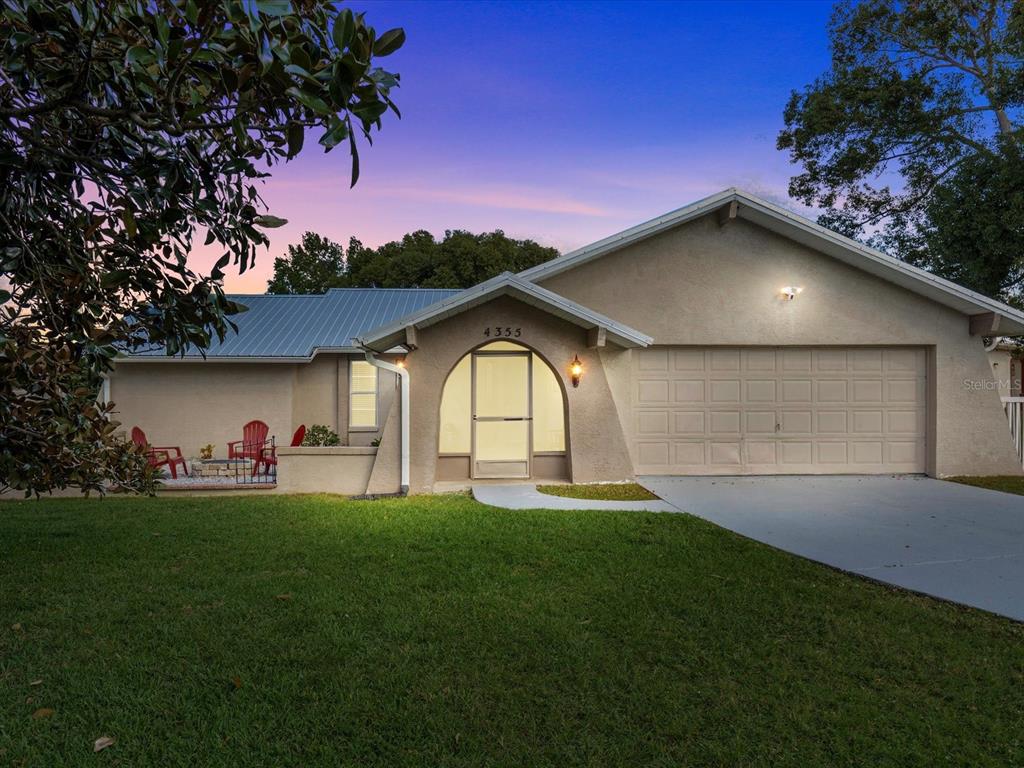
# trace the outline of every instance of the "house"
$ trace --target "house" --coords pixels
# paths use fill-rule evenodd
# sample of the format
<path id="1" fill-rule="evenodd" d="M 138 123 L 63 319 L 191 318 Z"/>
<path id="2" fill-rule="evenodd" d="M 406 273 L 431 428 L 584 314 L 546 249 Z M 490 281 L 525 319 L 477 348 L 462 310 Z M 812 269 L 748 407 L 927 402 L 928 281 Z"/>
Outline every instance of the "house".
<path id="1" fill-rule="evenodd" d="M 1024 354 L 1020 346 L 1003 339 L 996 338 L 990 346 L 988 355 L 991 368 L 1001 396 L 1018 398 L 1022 396 L 1022 379 L 1024 379 Z"/>
<path id="2" fill-rule="evenodd" d="M 504 274 L 464 291 L 338 289 L 321 296 L 244 296 L 239 335 L 214 346 L 204 361 L 196 353 L 173 359 L 156 352 L 125 357 L 117 365 L 108 391 L 126 425 L 140 424 L 160 443 L 181 444 L 187 453 L 238 438 L 242 423 L 257 417 L 267 422 L 280 443 L 299 423 L 329 425 L 348 446 L 331 449 L 281 449 L 279 489 L 382 493 L 430 491 L 438 482 L 486 478 L 616 480 L 644 474 L 924 473 L 935 476 L 1021 473 L 983 338 L 1024 333 L 1024 313 L 856 243 L 760 198 L 731 188 L 516 275 Z"/>

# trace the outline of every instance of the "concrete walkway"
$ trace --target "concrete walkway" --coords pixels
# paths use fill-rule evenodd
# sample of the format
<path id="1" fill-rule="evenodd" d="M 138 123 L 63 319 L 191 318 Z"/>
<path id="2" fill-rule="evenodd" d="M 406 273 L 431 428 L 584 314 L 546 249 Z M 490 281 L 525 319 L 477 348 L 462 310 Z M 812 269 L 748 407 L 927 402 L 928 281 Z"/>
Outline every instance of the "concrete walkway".
<path id="1" fill-rule="evenodd" d="M 525 484 L 494 485 L 488 484 L 477 484 L 472 486 L 472 492 L 475 499 L 487 505 L 509 509 L 603 510 L 668 512 L 679 512 L 677 508 L 667 502 L 655 500 L 643 501 L 607 501 L 569 498 L 540 493 L 535 485 Z"/>
<path id="2" fill-rule="evenodd" d="M 643 477 L 640 484 L 679 508 L 748 537 L 805 557 L 884 582 L 1024 620 L 1024 497 L 922 477 L 806 476 L 802 477 Z"/>

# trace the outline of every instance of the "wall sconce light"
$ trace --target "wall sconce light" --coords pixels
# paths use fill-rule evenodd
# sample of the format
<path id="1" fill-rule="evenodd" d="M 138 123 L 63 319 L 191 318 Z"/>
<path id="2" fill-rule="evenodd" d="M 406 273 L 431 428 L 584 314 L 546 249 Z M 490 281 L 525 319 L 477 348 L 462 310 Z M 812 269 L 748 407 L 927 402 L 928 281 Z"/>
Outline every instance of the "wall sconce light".
<path id="1" fill-rule="evenodd" d="M 571 362 L 570 367 L 571 380 L 573 388 L 577 388 L 579 384 L 583 371 L 583 366 L 577 355 L 574 355 L 573 361 Z"/>
<path id="2" fill-rule="evenodd" d="M 785 286 L 780 291 L 784 300 L 791 301 L 799 294 L 803 292 L 803 288 L 798 286 Z"/>
<path id="3" fill-rule="evenodd" d="M 396 364 L 398 368 L 405 369 L 406 367 L 406 361 L 405 357 L 400 357 L 396 359 Z"/>

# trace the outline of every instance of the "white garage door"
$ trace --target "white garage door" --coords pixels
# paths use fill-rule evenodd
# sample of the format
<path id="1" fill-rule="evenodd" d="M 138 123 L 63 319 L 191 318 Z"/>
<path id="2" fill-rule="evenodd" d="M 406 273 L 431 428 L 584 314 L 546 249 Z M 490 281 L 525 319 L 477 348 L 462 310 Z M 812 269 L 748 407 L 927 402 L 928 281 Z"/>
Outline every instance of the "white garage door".
<path id="1" fill-rule="evenodd" d="M 916 473 L 926 471 L 926 427 L 927 419 L 926 354 L 923 348 L 728 348 L 654 347 L 634 352 L 633 391 L 634 460 L 638 474 Z"/>

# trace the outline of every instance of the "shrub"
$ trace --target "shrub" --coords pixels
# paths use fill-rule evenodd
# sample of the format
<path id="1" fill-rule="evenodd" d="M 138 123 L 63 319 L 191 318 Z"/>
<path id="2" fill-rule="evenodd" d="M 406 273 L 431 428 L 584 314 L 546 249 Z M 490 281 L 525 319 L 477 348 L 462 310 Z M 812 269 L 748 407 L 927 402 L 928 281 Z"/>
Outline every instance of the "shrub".
<path id="1" fill-rule="evenodd" d="M 340 439 L 338 434 L 325 425 L 314 424 L 307 429 L 305 436 L 302 442 L 302 446 L 336 446 L 340 444 Z"/>

